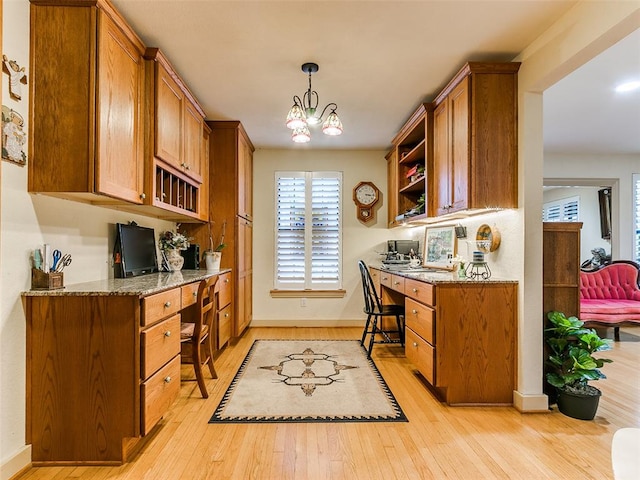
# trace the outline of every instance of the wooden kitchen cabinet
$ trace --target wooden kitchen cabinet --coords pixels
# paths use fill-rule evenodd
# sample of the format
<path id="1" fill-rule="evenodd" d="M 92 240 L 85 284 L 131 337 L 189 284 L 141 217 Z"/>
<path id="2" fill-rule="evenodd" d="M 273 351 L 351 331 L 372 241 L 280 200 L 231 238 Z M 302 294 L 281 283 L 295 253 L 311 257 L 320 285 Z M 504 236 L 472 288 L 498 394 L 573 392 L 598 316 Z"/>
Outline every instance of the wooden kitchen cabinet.
<path id="1" fill-rule="evenodd" d="M 147 170 L 154 173 L 150 178 L 148 189 L 153 193 L 148 204 L 204 221 L 208 218 L 208 205 L 206 201 L 208 185 L 206 174 L 208 170 L 208 156 L 203 153 L 205 131 L 204 112 L 193 95 L 162 52 L 156 48 L 148 48 L 144 55 L 146 67 L 146 85 L 147 97 L 146 108 Z"/>
<path id="2" fill-rule="evenodd" d="M 393 149 L 392 154 L 387 156 L 387 160 L 395 158 L 395 165 L 388 168 L 389 189 L 393 192 L 394 199 L 390 202 L 389 219 L 390 225 L 407 220 L 414 220 L 426 218 L 426 197 L 428 193 L 428 183 L 432 145 L 432 134 L 433 108 L 431 104 L 423 103 L 417 108 L 392 141 Z"/>
<path id="3" fill-rule="evenodd" d="M 210 145 L 212 159 L 209 168 L 209 219 L 214 240 L 219 242 L 224 224 L 226 247 L 222 250 L 221 267 L 233 270 L 232 288 L 234 309 L 231 321 L 231 336 L 236 337 L 241 335 L 252 319 L 252 249 L 253 237 L 252 227 L 253 197 L 253 145 L 241 123 L 237 121 L 209 121 L 205 123 L 211 128 Z M 209 248 L 209 225 L 183 225 L 183 229 L 193 238 L 193 242 Z"/>
<path id="4" fill-rule="evenodd" d="M 517 207 L 517 73 L 520 63 L 490 63 L 468 62 L 434 100 L 433 157 L 433 174 L 430 182 L 432 195 L 429 216 L 439 216 L 462 211 Z"/>
<path id="5" fill-rule="evenodd" d="M 430 389 L 442 401 L 450 405 L 511 405 L 516 384 L 517 361 L 517 283 L 511 281 L 431 280 L 371 268 L 371 272 L 377 272 L 380 279 L 383 303 L 405 305 L 405 356 L 427 382 Z"/>
<path id="6" fill-rule="evenodd" d="M 30 113 L 28 191 L 103 205 L 141 204 L 144 199 L 144 169 L 142 107 L 144 96 L 143 43 L 109 2 L 100 0 L 79 2 L 76 6 L 61 0 L 31 0 Z"/>
<path id="7" fill-rule="evenodd" d="M 207 275 L 192 271 L 184 273 L 185 281 L 163 273 L 140 277 L 134 282 L 129 278 L 67 286 L 64 291 L 28 292 L 24 294 L 26 314 L 27 443 L 31 444 L 33 465 L 116 465 L 127 461 L 145 436 L 149 434 L 168 411 L 180 392 L 181 354 L 180 340 L 181 320 L 187 321 L 194 315 L 198 286 Z M 232 306 L 228 287 L 230 272 L 222 270 L 218 283 L 218 319 Z M 224 322 L 220 322 L 217 332 L 224 331 Z M 171 285 L 166 291 L 159 285 Z"/>

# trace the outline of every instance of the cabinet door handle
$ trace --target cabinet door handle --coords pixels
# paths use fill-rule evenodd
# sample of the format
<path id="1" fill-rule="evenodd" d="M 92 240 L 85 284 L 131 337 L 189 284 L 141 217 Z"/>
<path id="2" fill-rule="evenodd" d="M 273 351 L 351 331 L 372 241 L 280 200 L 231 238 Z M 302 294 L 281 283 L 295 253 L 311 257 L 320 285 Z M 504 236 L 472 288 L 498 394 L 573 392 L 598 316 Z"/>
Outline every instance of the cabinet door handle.
<path id="1" fill-rule="evenodd" d="M 225 313 L 224 317 L 225 315 L 225 318 L 227 318 L 229 317 L 229 313 Z"/>
<path id="2" fill-rule="evenodd" d="M 415 309 L 413 309 L 412 312 L 415 316 L 416 315 L 418 314 L 418 311 Z"/>
<path id="3" fill-rule="evenodd" d="M 168 376 L 164 378 L 164 382 L 167 384 L 171 382 L 172 379 L 171 376 Z"/>
<path id="4" fill-rule="evenodd" d="M 192 294 L 194 298 L 197 298 L 197 292 L 193 292 Z"/>
<path id="5" fill-rule="evenodd" d="M 146 197 L 146 194 L 145 193 L 141 193 L 140 196 L 140 197 L 143 201 Z"/>
<path id="6" fill-rule="evenodd" d="M 226 278 L 225 281 L 225 283 L 229 283 L 229 278 Z"/>
<path id="7" fill-rule="evenodd" d="M 418 289 L 416 288 L 412 288 L 412 292 L 415 293 L 419 292 L 418 291 Z"/>
<path id="8" fill-rule="evenodd" d="M 413 347 L 417 348 L 418 346 L 417 342 L 413 342 Z"/>
<path id="9" fill-rule="evenodd" d="M 171 306 L 171 302 L 169 301 L 167 301 L 164 305 L 165 308 L 169 308 Z"/>
<path id="10" fill-rule="evenodd" d="M 171 335 L 171 331 L 169 330 L 165 332 L 164 335 L 166 337 L 170 337 Z"/>

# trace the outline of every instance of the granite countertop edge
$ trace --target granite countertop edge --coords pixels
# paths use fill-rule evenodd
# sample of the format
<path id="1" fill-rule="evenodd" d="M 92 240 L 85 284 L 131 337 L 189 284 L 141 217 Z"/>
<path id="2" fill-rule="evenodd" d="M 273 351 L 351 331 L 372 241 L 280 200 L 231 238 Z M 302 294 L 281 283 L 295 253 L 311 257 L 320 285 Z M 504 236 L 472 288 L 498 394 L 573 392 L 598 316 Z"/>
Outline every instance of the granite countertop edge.
<path id="1" fill-rule="evenodd" d="M 379 266 L 372 265 L 372 267 L 380 271 L 427 283 L 438 284 L 460 283 L 465 284 L 477 284 L 510 283 L 517 284 L 518 280 L 495 277 L 491 277 L 487 279 L 477 278 L 462 278 L 458 277 L 456 272 L 444 270 L 440 271 L 432 271 L 426 272 L 422 271 L 400 270 L 389 269 Z"/>
<path id="2" fill-rule="evenodd" d="M 22 292 L 22 296 L 30 297 L 43 296 L 147 296 L 195 282 L 203 280 L 211 276 L 230 272 L 232 269 L 222 269 L 218 271 L 194 270 L 183 270 L 176 272 L 162 272 L 127 278 L 112 278 L 67 285 L 59 289 L 34 289 Z"/>

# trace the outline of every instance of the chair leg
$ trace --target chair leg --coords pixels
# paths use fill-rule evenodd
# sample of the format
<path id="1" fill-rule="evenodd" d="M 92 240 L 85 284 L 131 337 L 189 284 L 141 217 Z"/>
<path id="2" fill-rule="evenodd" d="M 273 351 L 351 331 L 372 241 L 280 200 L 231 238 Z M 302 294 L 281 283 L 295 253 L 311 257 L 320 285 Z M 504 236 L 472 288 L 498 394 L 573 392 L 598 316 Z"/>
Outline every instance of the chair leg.
<path id="1" fill-rule="evenodd" d="M 207 360 L 206 362 L 208 365 L 210 373 L 213 379 L 218 379 L 217 373 L 215 369 L 213 355 L 213 351 L 211 341 L 211 335 L 209 335 L 205 341 L 206 345 L 205 352 L 207 356 Z"/>
<path id="2" fill-rule="evenodd" d="M 370 325 L 372 315 L 370 313 L 367 318 L 362 336 L 360 343 L 362 347 L 363 346 L 364 346 L 365 339 Z"/>
<path id="3" fill-rule="evenodd" d="M 614 341 L 620 341 L 620 327 L 614 327 Z"/>
<path id="4" fill-rule="evenodd" d="M 203 398 L 208 398 L 208 393 L 204 379 L 202 369 L 202 362 L 201 358 L 200 345 L 196 344 L 192 345 L 193 355 L 193 363 L 197 382 Z"/>
<path id="5" fill-rule="evenodd" d="M 396 315 L 396 321 L 398 329 L 400 343 L 404 348 L 404 330 L 400 317 L 400 315 Z"/>
<path id="6" fill-rule="evenodd" d="M 368 350 L 368 357 L 370 357 L 375 340 L 375 336 L 377 331 L 377 326 L 378 316 L 373 315 L 373 318 L 372 322 L 371 335 Z"/>

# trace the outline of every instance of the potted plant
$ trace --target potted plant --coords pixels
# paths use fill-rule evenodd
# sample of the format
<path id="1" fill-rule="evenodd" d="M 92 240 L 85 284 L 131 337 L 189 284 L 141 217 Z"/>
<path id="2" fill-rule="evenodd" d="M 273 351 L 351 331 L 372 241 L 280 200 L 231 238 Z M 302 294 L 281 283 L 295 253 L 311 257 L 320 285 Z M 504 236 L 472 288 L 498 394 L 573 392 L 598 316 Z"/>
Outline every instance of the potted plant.
<path id="1" fill-rule="evenodd" d="M 558 409 L 564 414 L 579 419 L 590 420 L 594 418 L 601 394 L 600 390 L 588 384 L 589 381 L 607 378 L 599 369 L 605 364 L 613 361 L 609 359 L 593 357 L 593 353 L 611 349 L 610 340 L 601 339 L 593 329 L 584 328 L 584 323 L 575 317 L 567 317 L 561 312 L 554 311 L 547 314 L 551 326 L 545 329 L 545 342 L 549 349 L 546 379 L 549 384 L 556 388 Z"/>
<path id="2" fill-rule="evenodd" d="M 202 253 L 204 258 L 207 271 L 219 271 L 220 266 L 222 251 L 227 245 L 224 243 L 226 227 L 226 219 L 222 225 L 221 235 L 219 241 L 214 242 L 211 221 L 208 225 L 209 231 L 209 238 L 210 248 Z"/>

